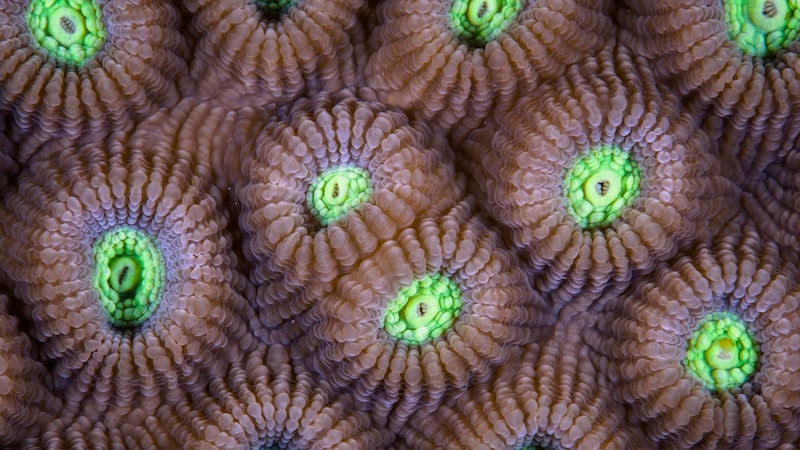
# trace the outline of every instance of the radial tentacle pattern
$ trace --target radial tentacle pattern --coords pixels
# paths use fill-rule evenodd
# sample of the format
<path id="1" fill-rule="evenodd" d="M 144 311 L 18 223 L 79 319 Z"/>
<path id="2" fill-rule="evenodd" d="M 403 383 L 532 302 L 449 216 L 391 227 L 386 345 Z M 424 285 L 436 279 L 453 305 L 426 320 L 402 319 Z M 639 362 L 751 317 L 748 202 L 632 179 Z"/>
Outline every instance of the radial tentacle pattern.
<path id="1" fill-rule="evenodd" d="M 241 224 L 247 238 L 246 249 L 254 266 L 251 278 L 260 287 L 257 299 L 260 317 L 267 330 L 281 340 L 294 338 L 304 326 L 303 314 L 325 293 L 332 291 L 335 279 L 366 256 L 374 253 L 381 243 L 394 239 L 406 228 L 425 218 L 436 217 L 454 205 L 463 194 L 464 179 L 454 173 L 451 150 L 439 139 L 433 140 L 423 125 L 410 125 L 406 116 L 376 103 L 360 101 L 344 93 L 343 98 L 325 95 L 297 102 L 289 113 L 265 128 L 254 146 L 242 157 L 241 170 L 238 192 L 242 207 Z"/>
<path id="2" fill-rule="evenodd" d="M 275 102 L 288 103 L 306 91 L 315 92 L 322 90 L 333 92 L 356 83 L 355 61 L 363 58 L 355 53 L 364 50 L 362 45 L 353 41 L 355 36 L 363 39 L 357 15 L 365 4 L 364 0 L 284 0 L 280 1 L 250 0 L 182 0 L 183 5 L 193 14 L 192 24 L 201 37 L 195 51 L 191 74 L 198 79 L 200 96 L 218 98 L 225 96 L 233 98 L 238 105 Z"/>
<path id="3" fill-rule="evenodd" d="M 795 0 L 729 0 L 688 2 L 681 0 L 652 1 L 628 0 L 624 12 L 620 12 L 621 39 L 637 53 L 652 59 L 658 77 L 676 88 L 680 94 L 693 94 L 710 109 L 706 127 L 713 139 L 719 140 L 724 168 L 731 176 L 741 179 L 742 175 L 757 176 L 765 166 L 790 150 L 800 131 L 800 112 L 795 106 L 800 99 L 800 46 L 797 39 L 800 28 L 800 6 Z"/>
<path id="4" fill-rule="evenodd" d="M 373 256 L 362 258 L 354 268 L 337 279 L 334 292 L 320 300 L 310 314 L 316 322 L 303 341 L 308 347 L 320 347 L 311 356 L 315 366 L 331 383 L 350 392 L 382 425 L 387 419 L 390 428 L 397 431 L 409 417 L 430 414 L 444 397 L 464 389 L 472 382 L 489 377 L 492 367 L 507 360 L 509 348 L 541 337 L 545 325 L 551 323 L 549 309 L 539 295 L 531 290 L 517 259 L 503 247 L 498 238 L 472 210 L 470 201 L 465 201 L 439 219 L 428 219 L 401 232 L 397 238 L 382 245 Z"/>
<path id="5" fill-rule="evenodd" d="M 655 263 L 675 253 L 679 247 L 711 233 L 717 225 L 737 210 L 738 187 L 720 175 L 713 145 L 688 114 L 681 113 L 675 97 L 656 88 L 651 74 L 641 59 L 633 59 L 624 48 L 607 49 L 570 68 L 562 79 L 545 85 L 519 101 L 512 113 L 502 114 L 468 136 L 462 147 L 469 158 L 463 161 L 487 210 L 510 231 L 513 242 L 532 265 L 537 288 L 552 293 L 559 304 L 579 295 L 589 302 L 612 283 L 617 289 L 629 281 L 633 272 L 646 273 Z"/>
<path id="6" fill-rule="evenodd" d="M 20 320 L 11 314 L 10 306 L 15 300 L 0 291 L 0 445 L 12 447 L 20 442 L 23 437 L 37 434 L 42 427 L 60 407 L 60 403 L 47 386 L 47 371 L 44 365 L 33 358 L 31 339 L 21 329 Z"/>
<path id="7" fill-rule="evenodd" d="M 763 173 L 760 177 L 749 179 L 744 182 L 743 197 L 743 205 L 745 210 L 753 219 L 763 236 L 767 237 L 785 247 L 790 253 L 797 255 L 800 250 L 800 237 L 797 232 L 800 221 L 800 153 L 795 150 L 784 157 L 767 166 Z"/>
<path id="8" fill-rule="evenodd" d="M 6 194 L 0 212 L 2 227 L 0 269 L 7 272 L 21 301 L 20 309 L 32 322 L 26 332 L 40 344 L 40 360 L 51 368 L 54 391 L 65 403 L 40 436 L 42 446 L 78 445 L 75 437 L 114 447 L 130 439 L 143 448 L 207 445 L 228 446 L 244 442 L 232 436 L 215 436 L 214 441 L 191 427 L 170 427 L 167 412 L 186 402 L 182 415 L 198 407 L 190 401 L 195 393 L 205 391 L 210 380 L 224 375 L 230 363 L 241 359 L 256 343 L 250 323 L 254 314 L 240 293 L 242 276 L 235 271 L 236 259 L 227 230 L 228 217 L 219 206 L 220 193 L 210 184 L 209 158 L 199 156 L 207 144 L 197 144 L 206 134 L 190 119 L 164 122 L 160 133 L 146 127 L 130 136 L 125 128 L 108 135 L 87 135 L 76 140 L 64 138 L 52 141 L 34 156 L 18 178 L 18 189 Z"/>
<path id="9" fill-rule="evenodd" d="M 386 427 L 376 427 L 366 413 L 356 409 L 350 396 L 333 394 L 324 377 L 315 376 L 302 365 L 292 360 L 286 347 L 281 345 L 260 345 L 250 352 L 241 363 L 232 365 L 226 376 L 212 380 L 207 391 L 197 394 L 195 403 L 202 405 L 197 415 L 208 418 L 217 418 L 214 425 L 214 432 L 235 430 L 245 438 L 251 449 L 314 449 L 349 448 L 368 449 L 381 448 L 391 442 L 393 435 Z"/>
<path id="10" fill-rule="evenodd" d="M 160 106 L 174 105 L 178 100 L 178 86 L 187 69 L 187 64 L 182 55 L 185 49 L 183 38 L 178 31 L 179 18 L 176 9 L 168 2 L 141 0 L 7 0 L 0 3 L 0 109 L 12 112 L 15 132 L 24 136 L 34 131 L 47 135 L 63 132 L 76 135 L 86 128 L 99 128 L 109 121 L 117 125 L 124 112 L 129 111 L 139 118 L 143 118 Z"/>
<path id="11" fill-rule="evenodd" d="M 743 441 L 755 448 L 776 448 L 786 433 L 797 434 L 800 428 L 800 344 L 797 338 L 800 331 L 800 289 L 797 285 L 797 268 L 781 259 L 778 246 L 762 240 L 753 224 L 742 216 L 727 225 L 711 245 L 703 245 L 659 268 L 651 278 L 643 280 L 616 302 L 609 303 L 586 338 L 617 386 L 616 399 L 630 403 L 632 420 L 642 422 L 646 435 L 666 448 L 733 448 Z"/>
<path id="12" fill-rule="evenodd" d="M 543 0 L 387 0 L 377 6 L 378 24 L 371 36 L 370 57 L 366 71 L 367 83 L 378 92 L 382 101 L 410 110 L 418 119 L 429 121 L 446 131 L 455 126 L 461 131 L 476 127 L 497 107 L 501 107 L 518 95 L 533 88 L 543 79 L 551 79 L 562 75 L 565 68 L 602 47 L 615 32 L 609 13 L 611 1 L 594 1 L 574 0 L 558 2 Z"/>
<path id="13" fill-rule="evenodd" d="M 589 349 L 583 341 L 582 329 L 590 323 L 591 318 L 584 312 L 557 324 L 552 335 L 546 340 L 515 349 L 511 352 L 508 362 L 498 368 L 489 383 L 475 383 L 464 395 L 446 403 L 430 416 L 415 416 L 401 433 L 411 448 L 419 450 L 430 449 L 457 449 L 474 448 L 503 450 L 512 449 L 580 449 L 593 450 L 603 448 L 642 450 L 655 448 L 654 444 L 647 441 L 639 429 L 626 423 L 624 407 L 613 400 L 611 393 L 613 386 L 591 361 Z"/>

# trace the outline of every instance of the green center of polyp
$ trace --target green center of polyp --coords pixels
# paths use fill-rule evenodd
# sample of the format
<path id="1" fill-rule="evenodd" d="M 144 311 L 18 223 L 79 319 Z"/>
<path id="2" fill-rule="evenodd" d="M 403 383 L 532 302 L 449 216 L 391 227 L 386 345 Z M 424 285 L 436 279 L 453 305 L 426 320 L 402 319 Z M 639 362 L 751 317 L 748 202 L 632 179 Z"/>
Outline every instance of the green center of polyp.
<path id="1" fill-rule="evenodd" d="M 393 338 L 413 344 L 417 344 L 434 339 L 449 330 L 459 314 L 462 306 L 461 291 L 454 281 L 446 276 L 436 272 L 423 277 L 400 289 L 397 295 L 389 304 L 383 318 L 382 328 Z"/>
<path id="2" fill-rule="evenodd" d="M 372 192 L 369 174 L 363 169 L 353 166 L 339 166 L 325 171 L 311 184 L 307 192 L 307 205 L 312 214 L 322 225 L 326 226 L 342 217 L 352 210 L 368 200 Z"/>
<path id="3" fill-rule="evenodd" d="M 63 63 L 80 66 L 92 57 L 104 43 L 106 35 L 99 7 L 91 0 L 32 0 L 27 13 L 27 21 L 30 31 L 39 47 L 43 49 L 47 54 Z"/>
<path id="4" fill-rule="evenodd" d="M 254 0 L 257 7 L 268 20 L 278 20 L 292 7 L 297 3 L 297 0 Z"/>
<path id="5" fill-rule="evenodd" d="M 522 0 L 454 0 L 449 11 L 449 18 L 451 29 L 462 41 L 474 47 L 482 47 L 496 38 L 499 34 L 507 29 L 509 24 L 515 19 L 522 7 Z"/>
<path id="6" fill-rule="evenodd" d="M 687 347 L 685 365 L 688 371 L 711 390 L 728 389 L 739 386 L 754 372 L 758 357 L 758 348 L 745 324 L 736 315 L 726 312 L 717 312 L 708 315 L 701 321 L 689 342 Z"/>
<path id="7" fill-rule="evenodd" d="M 99 300 L 112 324 L 121 328 L 138 326 L 150 317 L 160 302 L 164 287 L 165 271 L 163 258 L 154 239 L 140 230 L 124 227 L 105 233 L 94 245 L 94 271 L 91 283 L 98 295 Z"/>
<path id="8" fill-rule="evenodd" d="M 563 186 L 567 211 L 574 220 L 583 228 L 602 227 L 608 225 L 621 215 L 623 209 L 633 203 L 639 192 L 641 177 L 638 167 L 627 152 L 615 146 L 602 146 L 591 150 L 587 154 L 575 161 L 572 167 L 565 173 Z"/>
<path id="9" fill-rule="evenodd" d="M 740 51 L 755 56 L 763 57 L 777 52 L 789 46 L 797 37 L 800 30 L 800 11 L 798 11 L 798 0 L 723 0 L 723 7 L 725 20 L 729 37 L 736 42 Z"/>

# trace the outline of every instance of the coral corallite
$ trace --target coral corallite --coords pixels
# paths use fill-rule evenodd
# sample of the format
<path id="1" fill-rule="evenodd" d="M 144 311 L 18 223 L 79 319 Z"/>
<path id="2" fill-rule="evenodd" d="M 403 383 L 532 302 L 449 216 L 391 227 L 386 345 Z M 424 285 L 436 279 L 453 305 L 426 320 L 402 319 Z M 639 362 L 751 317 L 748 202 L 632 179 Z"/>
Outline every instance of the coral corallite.
<path id="1" fill-rule="evenodd" d="M 737 45 L 740 51 L 756 56 L 763 57 L 773 54 L 787 47 L 795 40 L 800 32 L 800 8 L 796 0 L 722 0 L 728 35 Z"/>
<path id="2" fill-rule="evenodd" d="M 128 327 L 140 325 L 151 315 L 160 302 L 164 287 L 164 274 L 165 270 L 163 257 L 156 241 L 145 233 L 135 229 L 124 227 L 105 233 L 94 246 L 94 273 L 92 277 L 92 284 L 107 315 L 112 324 L 119 327 Z"/>
<path id="3" fill-rule="evenodd" d="M 564 189 L 567 211 L 582 228 L 604 227 L 620 216 L 623 208 L 631 205 L 634 199 L 638 196 L 641 179 L 641 174 L 635 162 L 630 158 L 630 154 L 614 146 L 603 146 L 590 150 L 587 154 L 575 161 L 564 177 Z"/>
<path id="4" fill-rule="evenodd" d="M 463 41 L 475 47 L 481 47 L 493 40 L 502 32 L 506 31 L 510 22 L 514 20 L 522 8 L 523 1 L 517 0 L 454 0 L 450 6 L 449 15 L 450 26 L 455 34 Z"/>
<path id="5" fill-rule="evenodd" d="M 105 42 L 106 32 L 101 10 L 93 0 L 32 0 L 26 17 L 30 30 L 38 45 L 50 55 L 64 63 L 77 65 L 81 65 L 94 55 Z"/>
<path id="6" fill-rule="evenodd" d="M 754 372 L 758 357 L 758 348 L 745 324 L 736 315 L 725 312 L 716 312 L 708 315 L 698 324 L 695 332 L 688 343 L 686 354 L 685 366 L 690 373 L 701 381 L 710 389 L 729 389 L 740 385 Z"/>
<path id="7" fill-rule="evenodd" d="M 312 215 L 324 226 L 344 216 L 348 212 L 369 199 L 372 189 L 369 174 L 363 169 L 354 166 L 332 167 L 318 175 L 317 179 L 309 186 L 307 196 L 307 206 Z"/>
<path id="8" fill-rule="evenodd" d="M 459 315 L 462 304 L 460 288 L 450 278 L 438 273 L 434 273 L 413 281 L 410 285 L 401 288 L 396 297 L 389 304 L 382 320 L 384 329 L 392 338 L 415 344 L 431 340 L 441 335 L 451 328 L 452 324 Z"/>

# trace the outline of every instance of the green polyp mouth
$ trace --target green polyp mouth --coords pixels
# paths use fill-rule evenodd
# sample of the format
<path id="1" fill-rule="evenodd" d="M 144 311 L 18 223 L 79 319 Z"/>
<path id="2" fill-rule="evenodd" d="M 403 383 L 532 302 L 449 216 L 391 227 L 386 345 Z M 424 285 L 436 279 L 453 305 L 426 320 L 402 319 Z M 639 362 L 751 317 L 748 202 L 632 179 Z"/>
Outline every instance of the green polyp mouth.
<path id="1" fill-rule="evenodd" d="M 122 227 L 105 233 L 96 243 L 94 249 L 94 269 L 92 284 L 111 323 L 115 326 L 122 328 L 138 326 L 150 317 L 160 302 L 165 282 L 165 267 L 162 255 L 154 238 L 136 229 Z"/>
<path id="2" fill-rule="evenodd" d="M 615 146 L 602 146 L 591 150 L 576 161 L 564 176 L 563 188 L 565 195 L 567 212 L 583 228 L 605 227 L 620 216 L 624 208 L 631 205 L 639 193 L 641 178 L 640 170 L 627 152 Z"/>
<path id="3" fill-rule="evenodd" d="M 758 347 L 747 327 L 740 318 L 729 312 L 716 312 L 708 315 L 701 321 L 688 344 L 685 362 L 686 369 L 709 389 L 714 390 L 724 390 L 737 387 L 744 383 L 754 371 L 758 358 Z"/>
<path id="4" fill-rule="evenodd" d="M 798 0 L 723 0 L 724 15 L 729 38 L 737 43 L 739 50 L 747 54 L 762 57 L 773 54 L 789 46 L 797 37 L 800 30 L 800 11 L 798 11 Z"/>
<path id="5" fill-rule="evenodd" d="M 257 7 L 268 20 L 278 20 L 291 8 L 297 4 L 297 0 L 254 0 Z"/>
<path id="6" fill-rule="evenodd" d="M 454 0 L 451 5 L 449 13 L 449 19 L 451 28 L 462 41 L 474 47 L 483 47 L 507 29 L 509 24 L 514 20 L 522 8 L 522 0 Z"/>
<path id="7" fill-rule="evenodd" d="M 398 294 L 389 304 L 382 320 L 382 327 L 392 338 L 414 344 L 419 344 L 433 339 L 443 334 L 450 329 L 458 316 L 462 306 L 461 291 L 453 280 L 439 273 L 434 273 L 417 280 L 399 290 Z"/>
<path id="8" fill-rule="evenodd" d="M 342 217 L 352 210 L 368 200 L 372 192 L 372 188 L 368 172 L 361 168 L 353 166 L 339 166 L 324 171 L 310 186 L 307 192 L 307 205 L 312 214 L 322 225 L 326 226 Z"/>
<path id="9" fill-rule="evenodd" d="M 68 64 L 81 65 L 91 58 L 100 48 L 104 44 L 106 35 L 99 8 L 93 0 L 32 0 L 27 13 L 27 22 L 32 35 L 37 43 L 47 54 L 64 63 Z"/>

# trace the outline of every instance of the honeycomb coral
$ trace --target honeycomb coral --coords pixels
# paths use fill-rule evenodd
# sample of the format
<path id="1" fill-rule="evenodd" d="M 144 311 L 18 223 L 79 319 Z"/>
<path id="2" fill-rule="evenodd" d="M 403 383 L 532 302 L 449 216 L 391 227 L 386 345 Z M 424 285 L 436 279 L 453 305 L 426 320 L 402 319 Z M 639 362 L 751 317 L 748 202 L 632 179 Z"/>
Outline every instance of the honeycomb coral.
<path id="1" fill-rule="evenodd" d="M 798 316 L 798 153 L 797 10 L 795 0 L 379 0 L 133 0 L 0 0 L 0 448 L 229 449 L 376 449 L 751 448 L 789 450 L 800 446 L 800 320 Z"/>

